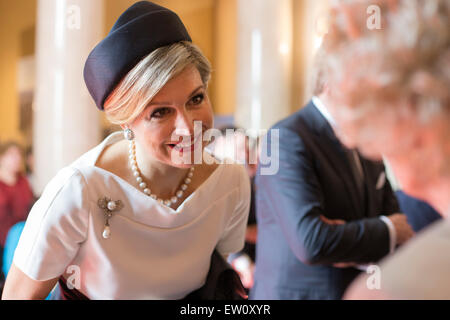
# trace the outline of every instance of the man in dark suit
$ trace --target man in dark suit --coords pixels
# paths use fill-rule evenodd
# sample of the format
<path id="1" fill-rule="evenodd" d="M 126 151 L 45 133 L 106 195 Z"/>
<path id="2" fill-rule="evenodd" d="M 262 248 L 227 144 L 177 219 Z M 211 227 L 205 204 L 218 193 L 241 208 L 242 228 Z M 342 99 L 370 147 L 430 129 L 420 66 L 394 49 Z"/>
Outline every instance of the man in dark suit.
<path id="1" fill-rule="evenodd" d="M 272 175 L 261 175 L 264 164 L 260 164 L 256 180 L 256 205 L 258 228 L 256 259 L 255 282 L 250 299 L 340 299 L 348 285 L 364 268 L 363 264 L 376 262 L 412 236 L 413 232 L 404 215 L 400 213 L 395 196 L 387 179 L 382 161 L 376 162 L 365 159 L 355 150 L 350 150 L 343 146 L 336 136 L 332 126 L 333 120 L 322 102 L 326 95 L 320 95 L 320 100 L 317 96 L 304 108 L 275 125 L 269 132 L 261 150 L 273 150 L 272 139 L 273 129 L 279 129 L 279 171 Z"/>

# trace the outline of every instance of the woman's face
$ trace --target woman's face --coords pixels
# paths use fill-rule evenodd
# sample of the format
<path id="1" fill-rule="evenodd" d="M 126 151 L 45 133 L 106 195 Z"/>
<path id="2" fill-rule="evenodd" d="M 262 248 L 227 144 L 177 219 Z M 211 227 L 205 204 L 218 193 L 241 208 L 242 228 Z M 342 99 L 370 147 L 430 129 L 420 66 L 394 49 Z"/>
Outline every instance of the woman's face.
<path id="1" fill-rule="evenodd" d="M 145 155 L 165 164 L 181 168 L 190 167 L 194 162 L 194 155 L 200 154 L 204 147 L 202 139 L 204 132 L 213 127 L 213 117 L 212 108 L 207 93 L 206 88 L 196 67 L 188 65 L 180 74 L 173 78 L 162 88 L 136 120 L 129 127 L 134 131 L 136 143 Z"/>
<path id="2" fill-rule="evenodd" d="M 5 170 L 6 170 L 11 173 L 16 174 L 20 172 L 22 168 L 23 164 L 22 160 L 23 162 L 21 151 L 18 147 L 14 146 L 10 146 L 6 151 L 0 158 L 0 167 Z"/>

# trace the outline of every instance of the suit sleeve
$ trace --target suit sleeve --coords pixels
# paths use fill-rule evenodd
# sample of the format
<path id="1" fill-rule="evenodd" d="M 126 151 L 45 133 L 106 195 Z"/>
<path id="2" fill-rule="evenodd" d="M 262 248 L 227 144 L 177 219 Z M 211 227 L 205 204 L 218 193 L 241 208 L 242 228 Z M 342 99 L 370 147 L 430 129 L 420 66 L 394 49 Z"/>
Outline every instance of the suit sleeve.
<path id="1" fill-rule="evenodd" d="M 257 180 L 258 187 L 257 198 L 265 198 L 264 202 L 270 204 L 270 210 L 267 214 L 272 215 L 275 222 L 279 224 L 291 249 L 298 259 L 307 264 L 330 264 L 338 262 L 349 262 L 364 263 L 377 261 L 389 252 L 389 237 L 388 230 L 384 222 L 377 217 L 348 222 L 342 225 L 332 225 L 322 222 L 320 215 L 324 213 L 324 196 L 314 166 L 314 161 L 308 152 L 299 134 L 285 128 L 279 128 L 278 159 L 280 168 L 276 174 L 263 174 L 264 158 L 260 165 Z M 263 143 L 263 150 L 273 150 L 278 150 L 271 140 L 272 130 L 270 130 L 267 137 Z"/>

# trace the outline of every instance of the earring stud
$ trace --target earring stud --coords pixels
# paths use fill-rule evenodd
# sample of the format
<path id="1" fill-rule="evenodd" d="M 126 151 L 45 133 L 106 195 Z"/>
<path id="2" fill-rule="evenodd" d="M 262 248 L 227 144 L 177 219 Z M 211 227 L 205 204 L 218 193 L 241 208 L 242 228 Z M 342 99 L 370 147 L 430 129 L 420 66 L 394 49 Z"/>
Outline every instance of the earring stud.
<path id="1" fill-rule="evenodd" d="M 127 127 L 124 131 L 124 135 L 125 139 L 130 141 L 134 139 L 134 134 L 132 130 L 128 128 Z"/>

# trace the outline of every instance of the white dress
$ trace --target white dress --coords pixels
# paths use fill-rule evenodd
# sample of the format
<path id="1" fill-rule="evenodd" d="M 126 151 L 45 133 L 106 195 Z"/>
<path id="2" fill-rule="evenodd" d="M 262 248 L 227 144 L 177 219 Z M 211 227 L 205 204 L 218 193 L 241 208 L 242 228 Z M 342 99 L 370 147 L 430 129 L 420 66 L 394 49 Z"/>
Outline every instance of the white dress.
<path id="1" fill-rule="evenodd" d="M 71 274 L 78 270 L 80 275 L 78 290 L 91 299 L 180 299 L 204 284 L 209 268 L 211 254 L 216 247 L 222 255 L 239 251 L 243 248 L 250 201 L 250 182 L 243 166 L 235 164 L 221 165 L 175 210 L 159 203 L 116 175 L 94 165 L 104 147 L 124 138 L 120 132 L 116 132 L 105 139 L 102 143 L 85 154 L 69 166 L 59 171 L 46 187 L 41 197 L 31 210 L 15 253 L 14 264 L 29 277 L 36 280 L 46 280 L 58 277 L 67 271 Z M 105 226 L 104 210 L 99 207 L 98 200 L 104 197 L 122 201 L 124 208 L 114 213 L 109 221 L 111 234 L 107 240 L 101 236 Z"/>

